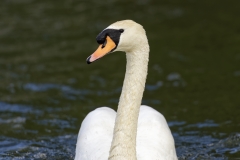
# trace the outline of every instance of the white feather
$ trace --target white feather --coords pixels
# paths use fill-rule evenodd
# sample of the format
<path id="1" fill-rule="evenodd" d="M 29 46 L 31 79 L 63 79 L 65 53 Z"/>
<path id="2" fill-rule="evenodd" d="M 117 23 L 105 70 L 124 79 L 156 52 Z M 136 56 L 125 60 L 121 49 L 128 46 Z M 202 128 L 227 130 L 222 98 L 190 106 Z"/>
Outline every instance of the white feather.
<path id="1" fill-rule="evenodd" d="M 138 160 L 177 160 L 174 145 L 174 141 L 172 137 L 166 121 L 163 115 L 152 108 L 151 107 L 142 105 L 140 108 L 140 112 L 138 120 L 137 141 L 137 156 Z M 79 133 L 77 143 L 76 153 L 75 160 L 108 160 L 109 152 L 113 135 L 114 124 L 115 122 L 116 113 L 113 109 L 105 107 L 101 107 L 89 113 L 86 117 L 82 123 Z"/>
<path id="2" fill-rule="evenodd" d="M 116 22 L 107 28 L 116 29 L 124 29 L 124 31 L 120 37 L 119 43 L 115 51 L 122 51 L 126 52 L 127 60 L 126 72 L 123 87 L 118 106 L 118 112 L 106 107 L 99 108 L 89 113 L 82 123 L 78 137 L 75 160 L 137 160 L 176 160 L 177 158 L 175 150 L 174 141 L 171 132 L 163 115 L 152 108 L 147 106 L 140 106 L 144 90 L 147 75 L 149 51 L 148 41 L 143 27 L 135 22 L 130 20 Z"/>

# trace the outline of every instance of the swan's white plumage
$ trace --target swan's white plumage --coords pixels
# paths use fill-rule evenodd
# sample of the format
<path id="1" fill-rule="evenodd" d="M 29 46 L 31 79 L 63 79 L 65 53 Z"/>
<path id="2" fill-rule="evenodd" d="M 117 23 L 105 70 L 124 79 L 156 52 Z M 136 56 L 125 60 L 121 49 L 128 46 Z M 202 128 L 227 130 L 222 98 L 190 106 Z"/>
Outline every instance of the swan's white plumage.
<path id="1" fill-rule="evenodd" d="M 177 160 L 174 145 L 174 141 L 166 121 L 163 115 L 152 108 L 148 106 L 142 105 L 140 108 L 139 118 L 138 119 L 137 142 L 137 156 L 138 160 Z M 75 160 L 108 160 L 109 152 L 113 135 L 114 124 L 115 122 L 116 113 L 113 109 L 105 107 L 101 107 L 89 113 L 86 117 L 82 123 L 80 131 L 78 137 Z"/>
<path id="2" fill-rule="evenodd" d="M 113 109 L 106 107 L 100 107 L 102 108 L 98 108 L 93 111 L 89 113 L 83 121 L 78 135 L 76 150 L 75 160 L 107 160 L 110 148 L 113 135 L 113 131 L 116 114 L 116 113 Z"/>
<path id="3" fill-rule="evenodd" d="M 122 21 L 118 21 L 107 28 L 117 31 L 124 28 L 124 32 L 120 36 L 118 45 L 114 51 L 122 51 L 126 52 L 127 62 L 125 78 L 118 106 L 117 114 L 113 109 L 105 107 L 99 108 L 89 113 L 82 123 L 79 133 L 77 143 L 75 160 L 137 160 L 176 160 L 177 158 L 173 138 L 171 132 L 163 115 L 152 108 L 147 106 L 140 106 L 144 90 L 147 75 L 149 51 L 148 41 L 143 27 L 135 22 L 130 20 L 126 20 Z M 102 46 L 100 46 L 101 51 Z"/>

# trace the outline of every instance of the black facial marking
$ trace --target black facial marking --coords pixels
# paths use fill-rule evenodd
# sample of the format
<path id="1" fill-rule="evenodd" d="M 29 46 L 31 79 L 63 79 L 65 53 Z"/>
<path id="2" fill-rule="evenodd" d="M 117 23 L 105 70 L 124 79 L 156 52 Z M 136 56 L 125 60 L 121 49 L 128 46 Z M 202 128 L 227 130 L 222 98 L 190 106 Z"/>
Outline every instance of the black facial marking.
<path id="1" fill-rule="evenodd" d="M 106 41 L 106 37 L 108 36 L 113 40 L 116 45 L 116 47 L 110 51 L 113 51 L 117 47 L 119 42 L 121 33 L 123 33 L 124 30 L 123 29 L 117 30 L 119 29 L 107 29 L 103 31 L 96 37 L 96 40 L 99 44 L 103 44 L 102 48 L 104 48 L 107 42 Z"/>

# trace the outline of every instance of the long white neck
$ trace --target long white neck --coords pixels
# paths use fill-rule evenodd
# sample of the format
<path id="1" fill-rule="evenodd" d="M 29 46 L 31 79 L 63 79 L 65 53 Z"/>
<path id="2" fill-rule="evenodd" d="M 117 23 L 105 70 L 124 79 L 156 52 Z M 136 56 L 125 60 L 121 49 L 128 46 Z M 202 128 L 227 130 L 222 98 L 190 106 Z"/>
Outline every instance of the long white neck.
<path id="1" fill-rule="evenodd" d="M 126 53 L 127 59 L 126 73 L 118 107 L 117 113 L 114 130 L 113 138 L 110 150 L 109 160 L 137 160 L 136 151 L 136 144 L 137 128 L 139 111 L 140 107 L 145 86 L 146 79 L 148 66 L 149 50 L 149 46 L 146 38 L 141 47 L 130 52 Z"/>

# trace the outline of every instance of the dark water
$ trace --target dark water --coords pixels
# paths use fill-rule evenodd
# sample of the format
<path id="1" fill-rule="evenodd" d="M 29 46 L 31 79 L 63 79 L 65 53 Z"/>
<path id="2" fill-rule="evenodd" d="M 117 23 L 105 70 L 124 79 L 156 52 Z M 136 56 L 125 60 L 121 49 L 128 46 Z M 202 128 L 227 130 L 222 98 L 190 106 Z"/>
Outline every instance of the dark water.
<path id="1" fill-rule="evenodd" d="M 196 1 L 190 0 L 181 2 L 176 0 L 166 1 L 138 0 L 107 1 L 40 0 L 1 0 L 0 5 L 0 127 L 0 159 L 73 159 L 77 135 L 81 122 L 87 113 L 99 106 L 108 106 L 116 109 L 125 71 L 125 54 L 121 53 L 112 54 L 90 65 L 86 64 L 85 59 L 96 49 L 97 45 L 95 38 L 100 31 L 115 21 L 125 19 L 132 19 L 142 24 L 146 29 L 151 48 L 149 70 L 146 89 L 142 103 L 155 108 L 165 116 L 174 135 L 179 159 L 201 160 L 206 159 L 240 159 L 240 19 L 239 1 L 229 0 Z"/>

